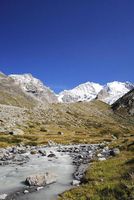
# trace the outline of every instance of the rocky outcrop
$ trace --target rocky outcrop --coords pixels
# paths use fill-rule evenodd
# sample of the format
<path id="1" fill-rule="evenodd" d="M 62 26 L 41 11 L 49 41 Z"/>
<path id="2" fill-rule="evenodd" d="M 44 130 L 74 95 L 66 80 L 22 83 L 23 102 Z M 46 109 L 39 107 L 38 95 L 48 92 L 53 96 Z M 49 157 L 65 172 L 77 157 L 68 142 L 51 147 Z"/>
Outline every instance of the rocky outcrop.
<path id="1" fill-rule="evenodd" d="M 11 78 L 14 79 L 15 82 L 22 90 L 35 99 L 42 102 L 43 104 L 46 103 L 56 103 L 57 101 L 57 97 L 55 93 L 49 88 L 44 85 L 40 80 L 34 77 L 30 74 L 24 74 L 22 75 L 10 75 Z"/>
<path id="2" fill-rule="evenodd" d="M 124 115 L 125 114 L 132 116 L 134 116 L 134 89 L 131 90 L 131 91 L 126 94 L 121 98 L 116 101 L 112 106 L 112 108 L 114 111 Z"/>
<path id="3" fill-rule="evenodd" d="M 36 99 L 34 99 L 30 96 L 25 93 L 22 89 L 22 88 L 17 85 L 15 81 L 15 80 L 10 77 L 3 74 L 0 74 L 0 104 L 2 104 L 16 106 L 28 108 L 30 108 L 34 107 L 37 103 Z"/>

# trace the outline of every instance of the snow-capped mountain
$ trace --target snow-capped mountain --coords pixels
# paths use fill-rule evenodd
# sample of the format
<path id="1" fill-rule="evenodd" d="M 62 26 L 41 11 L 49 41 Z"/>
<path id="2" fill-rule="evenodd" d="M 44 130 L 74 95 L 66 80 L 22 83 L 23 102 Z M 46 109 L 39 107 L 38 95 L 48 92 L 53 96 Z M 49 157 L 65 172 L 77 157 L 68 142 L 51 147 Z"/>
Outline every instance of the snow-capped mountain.
<path id="1" fill-rule="evenodd" d="M 108 83 L 105 85 L 104 86 L 97 83 L 89 82 L 82 84 L 70 90 L 66 90 L 60 93 L 58 97 L 59 102 L 63 102 L 68 103 L 82 101 L 90 101 L 96 98 L 111 105 L 113 103 L 118 99 L 128 92 L 133 88 L 134 88 L 134 84 L 127 82 L 124 83 L 122 82 L 115 81 L 113 82 Z"/>
<path id="2" fill-rule="evenodd" d="M 129 82 L 120 82 L 116 81 L 108 83 L 105 85 L 101 85 L 97 83 L 92 82 L 88 82 L 81 84 L 78 86 L 70 90 L 65 90 L 60 93 L 60 94 L 56 95 L 51 89 L 47 87 L 38 79 L 34 77 L 30 74 L 24 74 L 22 75 L 9 75 L 8 77 L 12 79 L 16 85 L 17 86 L 18 84 L 18 90 L 21 89 L 25 94 L 29 95 L 36 100 L 42 103 L 55 103 L 59 102 L 64 103 L 70 103 L 82 101 L 90 101 L 94 99 L 98 99 L 111 105 L 112 104 L 121 97 L 132 89 L 134 88 L 134 84 L 133 84 Z M 2 77 L 6 76 L 2 73 L 0 73 L 0 76 Z"/>
<path id="3" fill-rule="evenodd" d="M 107 83 L 99 93 L 98 92 L 97 99 L 98 99 L 102 101 L 111 105 L 112 104 L 121 97 L 132 89 L 134 88 L 134 84 L 133 84 L 129 82 L 121 82 L 116 81 L 108 83 Z"/>
<path id="4" fill-rule="evenodd" d="M 12 75 L 8 76 L 15 80 L 16 84 L 18 84 L 22 89 L 24 91 L 37 99 L 43 101 L 41 102 L 46 102 L 53 103 L 57 102 L 57 98 L 55 93 L 47 87 L 39 80 L 36 78 L 35 78 L 30 74 L 25 74 L 21 75 Z"/>
<path id="5" fill-rule="evenodd" d="M 65 90 L 59 94 L 58 98 L 59 102 L 69 103 L 73 102 L 84 101 L 90 101 L 96 98 L 97 94 L 100 92 L 103 87 L 103 86 L 99 85 L 101 84 L 91 82 L 87 82 L 85 83 L 80 85 L 71 90 Z"/>

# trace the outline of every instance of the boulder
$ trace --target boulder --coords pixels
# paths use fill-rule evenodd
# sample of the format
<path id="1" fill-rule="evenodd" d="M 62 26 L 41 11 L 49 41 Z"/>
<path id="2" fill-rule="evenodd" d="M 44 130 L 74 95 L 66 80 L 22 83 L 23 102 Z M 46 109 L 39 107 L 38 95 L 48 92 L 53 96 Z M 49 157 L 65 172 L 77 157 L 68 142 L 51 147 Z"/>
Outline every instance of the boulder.
<path id="1" fill-rule="evenodd" d="M 110 151 L 110 155 L 115 156 L 120 154 L 120 150 L 117 148 L 115 148 Z"/>
<path id="2" fill-rule="evenodd" d="M 58 135 L 64 135 L 64 133 L 60 131 L 58 131 Z"/>
<path id="3" fill-rule="evenodd" d="M 20 135 L 24 135 L 24 131 L 20 129 L 16 129 L 11 131 L 8 133 L 15 136 Z"/>
<path id="4" fill-rule="evenodd" d="M 26 179 L 25 183 L 30 186 L 43 186 L 54 183 L 55 181 L 56 183 L 56 177 L 53 173 L 47 172 L 43 174 L 37 174 L 28 176 Z"/>
<path id="5" fill-rule="evenodd" d="M 31 150 L 30 154 L 31 153 L 33 155 L 37 154 L 38 152 L 35 150 Z"/>
<path id="6" fill-rule="evenodd" d="M 28 190 L 23 190 L 25 191 L 22 193 L 27 194 L 30 192 Z"/>

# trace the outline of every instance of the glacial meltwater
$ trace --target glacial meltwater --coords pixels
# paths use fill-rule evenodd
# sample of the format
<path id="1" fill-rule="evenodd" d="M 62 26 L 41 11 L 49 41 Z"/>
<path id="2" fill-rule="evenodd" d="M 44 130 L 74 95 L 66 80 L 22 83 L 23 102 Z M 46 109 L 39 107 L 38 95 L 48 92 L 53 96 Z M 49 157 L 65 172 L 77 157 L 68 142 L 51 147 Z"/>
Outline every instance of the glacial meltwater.
<path id="1" fill-rule="evenodd" d="M 106 160 L 110 153 L 110 149 L 103 144 L 83 144 L 79 145 L 67 145 L 69 146 L 57 145 L 53 146 L 49 145 L 44 147 L 27 147 L 23 146 L 19 147 L 13 147 L 5 149 L 0 150 L 1 154 L 0 165 L 0 199 L 11 200 L 11 199 L 18 200 L 56 200 L 58 195 L 72 187 L 71 182 L 74 186 L 78 186 L 90 162 L 95 159 L 102 160 Z M 48 183 L 53 183 L 39 189 L 38 185 L 40 185 L 37 179 L 38 175 L 47 173 L 45 172 L 50 172 L 51 176 L 48 179 Z M 25 179 L 32 175 L 32 182 L 35 176 L 34 183 L 37 187 L 32 187 L 26 186 Z M 52 174 L 54 174 L 54 178 L 56 175 L 56 181 L 52 178 Z M 96 153 L 99 151 L 100 152 L 96 158 Z M 31 181 L 29 184 L 31 185 Z"/>
<path id="2" fill-rule="evenodd" d="M 55 148 L 53 147 L 47 147 L 45 149 L 48 155 L 52 150 L 56 156 L 57 157 L 50 158 L 46 156 L 32 155 L 29 153 L 27 153 L 30 158 L 30 161 L 22 165 L 10 165 L 0 166 L 0 194 L 6 193 L 7 194 L 12 191 L 20 187 L 24 187 L 24 182 L 27 176 L 35 174 L 37 174 L 50 171 L 54 173 L 57 177 L 57 179 L 56 183 L 51 184 L 45 187 L 42 190 L 27 194 L 20 196 L 19 195 L 19 200 L 55 200 L 57 197 L 57 195 L 71 188 L 71 183 L 73 178 L 72 175 L 74 171 L 74 166 L 72 163 L 72 159 L 69 155 L 65 153 L 57 152 Z"/>

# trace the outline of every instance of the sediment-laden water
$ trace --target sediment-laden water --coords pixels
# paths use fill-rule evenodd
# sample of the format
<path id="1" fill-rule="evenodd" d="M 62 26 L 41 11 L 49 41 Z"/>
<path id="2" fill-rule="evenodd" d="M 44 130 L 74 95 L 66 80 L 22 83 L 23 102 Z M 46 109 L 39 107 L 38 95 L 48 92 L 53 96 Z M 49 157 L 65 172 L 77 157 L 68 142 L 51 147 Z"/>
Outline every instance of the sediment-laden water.
<path id="1" fill-rule="evenodd" d="M 9 191 L 13 190 L 16 188 L 20 187 L 24 187 L 24 183 L 23 182 L 26 178 L 29 175 L 42 173 L 47 171 L 53 172 L 57 177 L 57 182 L 47 186 L 43 189 L 43 190 L 29 194 L 27 194 L 23 195 L 25 196 L 19 197 L 19 199 L 37 200 L 47 200 L 56 199 L 56 196 L 71 187 L 71 183 L 73 178 L 72 175 L 74 171 L 74 166 L 72 163 L 72 158 L 68 155 L 65 153 L 61 153 L 56 151 L 55 148 L 44 148 L 47 152 L 48 155 L 50 151 L 53 151 L 56 155 L 56 157 L 52 158 L 46 157 L 48 156 L 30 155 L 28 152 L 28 156 L 30 156 L 30 161 L 23 165 L 11 165 L 1 166 L 0 169 L 0 193 L 9 193 Z"/>
<path id="2" fill-rule="evenodd" d="M 33 155 L 30 152 L 33 147 L 28 149 L 25 147 L 12 149 L 4 150 L 3 157 L 0 161 L 1 162 L 0 171 L 0 196 L 3 194 L 7 194 L 6 200 L 12 200 L 10 199 L 19 200 L 56 200 L 58 195 L 59 194 L 71 188 L 73 180 L 77 180 L 79 182 L 83 176 L 83 174 L 90 161 L 96 157 L 96 154 L 99 150 L 98 160 L 105 160 L 109 155 L 109 151 L 108 147 L 106 147 L 99 145 L 84 145 L 62 146 L 53 146 L 49 147 L 47 146 L 42 148 L 34 147 L 34 149 L 37 153 Z M 56 175 L 57 179 L 55 183 L 48 185 L 39 191 L 35 190 L 33 192 L 23 183 L 29 175 L 34 175 L 46 172 L 51 172 Z M 46 155 L 42 156 L 39 150 L 40 148 L 42 152 L 45 151 Z M 24 190 L 28 189 L 28 193 L 24 194 Z M 8 155 L 11 156 L 11 159 L 8 159 Z M 50 154 L 55 156 L 49 156 Z M 24 155 L 24 160 L 22 159 Z"/>

